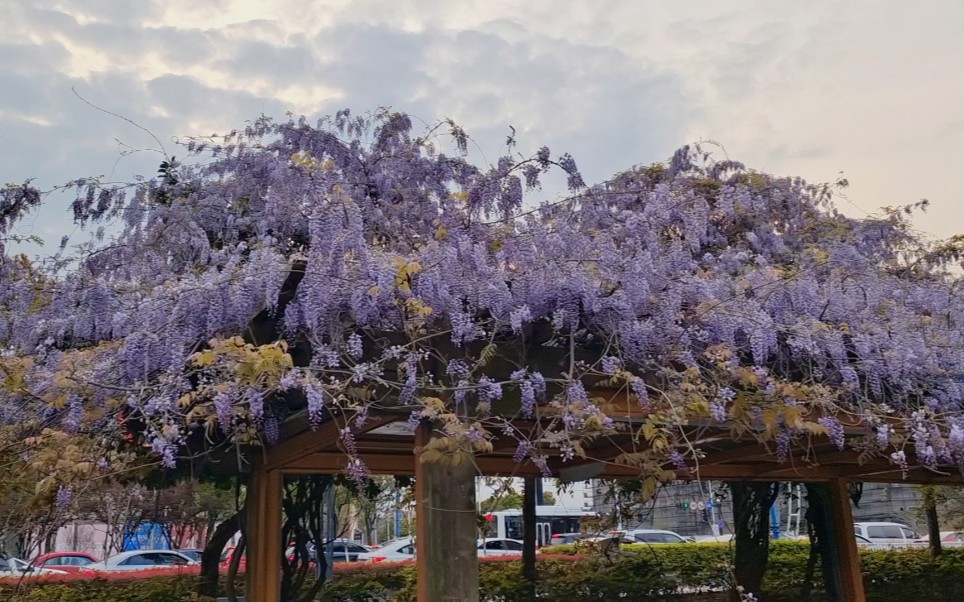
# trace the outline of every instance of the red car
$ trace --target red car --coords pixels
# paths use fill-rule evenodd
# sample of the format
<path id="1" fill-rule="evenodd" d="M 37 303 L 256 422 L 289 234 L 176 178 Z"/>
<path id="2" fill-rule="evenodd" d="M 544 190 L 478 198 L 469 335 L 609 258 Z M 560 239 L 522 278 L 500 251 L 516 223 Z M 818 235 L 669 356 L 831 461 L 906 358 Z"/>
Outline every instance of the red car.
<path id="1" fill-rule="evenodd" d="M 226 548 L 222 554 L 220 564 L 222 569 L 226 569 L 229 567 L 234 555 L 236 547 L 231 546 Z M 243 552 L 239 562 L 238 568 L 239 572 L 244 572 L 246 569 L 246 553 Z"/>
<path id="2" fill-rule="evenodd" d="M 99 562 L 97 558 L 85 552 L 67 551 L 62 552 L 53 552 L 42 555 L 38 557 L 31 562 L 31 566 L 50 569 L 54 569 L 70 573 L 78 573 L 87 565 Z"/>

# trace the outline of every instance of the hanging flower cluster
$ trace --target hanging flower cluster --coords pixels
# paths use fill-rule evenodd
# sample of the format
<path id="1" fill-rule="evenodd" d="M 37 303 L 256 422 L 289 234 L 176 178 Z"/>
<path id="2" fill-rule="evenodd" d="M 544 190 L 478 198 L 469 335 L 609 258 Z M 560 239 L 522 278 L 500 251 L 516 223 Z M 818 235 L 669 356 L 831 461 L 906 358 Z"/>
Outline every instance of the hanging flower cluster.
<path id="1" fill-rule="evenodd" d="M 694 423 L 723 426 L 773 442 L 776 455 L 786 459 L 792 442 L 820 434 L 835 444 L 890 458 L 901 465 L 964 463 L 964 298 L 953 262 L 959 259 L 960 240 L 931 244 L 915 235 L 901 209 L 858 221 L 832 208 L 833 187 L 758 173 L 732 161 L 715 161 L 699 148 L 681 148 L 667 163 L 631 168 L 600 184 L 586 186 L 570 154 L 505 155 L 488 168 L 472 164 L 464 153 L 465 133 L 450 122 L 417 135 L 408 116 L 385 111 L 359 118 L 346 111 L 318 122 L 260 120 L 223 138 L 190 140 L 186 146 L 200 160 L 169 168 L 162 177 L 131 187 L 110 187 L 81 179 L 73 216 L 84 226 L 115 220 L 124 226 L 114 240 L 80 246 L 77 261 L 52 263 L 49 270 L 4 257 L 0 295 L 0 343 L 4 381 L 0 420 L 26 411 L 69 430 L 92 429 L 116 414 L 138 419 L 146 446 L 171 467 L 189 438 L 201 431 L 211 441 L 271 445 L 288 415 L 304 410 L 311 425 L 355 415 L 341 427 L 353 477 L 368 474 L 353 452 L 352 425 L 365 422 L 369 408 L 403 408 L 416 421 L 434 420 L 454 451 L 484 452 L 498 436 L 517 439 L 517 459 L 545 467 L 549 454 L 567 460 L 583 454 L 586 440 L 624 428 L 607 411 L 607 392 L 629 395 L 650 417 L 642 427 L 648 450 L 621 458 L 649 470 L 684 464 L 691 454 L 678 430 Z M 539 205 L 525 202 L 553 172 L 561 172 L 569 194 Z M 520 432 L 514 419 L 542 417 L 539 433 Z"/>

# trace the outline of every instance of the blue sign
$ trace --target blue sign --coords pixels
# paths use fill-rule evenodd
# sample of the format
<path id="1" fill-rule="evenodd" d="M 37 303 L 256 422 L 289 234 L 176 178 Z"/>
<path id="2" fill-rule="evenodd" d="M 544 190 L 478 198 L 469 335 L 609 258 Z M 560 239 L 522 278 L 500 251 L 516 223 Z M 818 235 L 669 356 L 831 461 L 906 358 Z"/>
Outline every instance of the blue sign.
<path id="1" fill-rule="evenodd" d="M 170 549 L 171 544 L 169 535 L 161 524 L 148 522 L 144 522 L 139 524 L 136 528 L 125 537 L 124 544 L 124 551 Z"/>

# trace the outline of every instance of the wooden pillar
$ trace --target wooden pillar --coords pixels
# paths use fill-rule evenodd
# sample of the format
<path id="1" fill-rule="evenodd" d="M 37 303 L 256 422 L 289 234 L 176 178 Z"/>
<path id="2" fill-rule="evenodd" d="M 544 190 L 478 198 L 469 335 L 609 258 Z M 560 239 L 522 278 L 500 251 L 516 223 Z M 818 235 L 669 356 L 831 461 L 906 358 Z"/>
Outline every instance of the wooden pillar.
<path id="1" fill-rule="evenodd" d="M 533 477 L 524 477 L 523 512 L 523 546 L 522 563 L 523 577 L 527 583 L 527 590 L 529 599 L 536 600 L 536 528 L 537 516 L 536 483 L 542 479 Z"/>
<path id="2" fill-rule="evenodd" d="M 282 517 L 283 475 L 279 470 L 267 470 L 259 459 L 253 466 L 251 480 L 247 494 L 250 498 L 247 505 L 246 526 L 247 567 L 246 578 L 246 602 L 279 602 L 281 591 L 281 560 L 283 552 L 281 539 Z"/>
<path id="3" fill-rule="evenodd" d="M 859 553 L 853 526 L 853 517 L 848 487 L 846 481 L 842 479 L 834 479 L 829 483 L 830 505 L 834 535 L 833 540 L 838 555 L 841 587 L 845 602 L 866 602 L 866 598 L 860 564 Z"/>
<path id="4" fill-rule="evenodd" d="M 477 543 L 477 511 L 475 499 L 475 468 L 470 456 L 455 458 L 447 455 L 433 462 L 426 462 L 422 452 L 434 439 L 430 423 L 421 423 L 416 432 L 415 492 L 416 502 L 416 548 L 417 602 L 479 602 Z"/>

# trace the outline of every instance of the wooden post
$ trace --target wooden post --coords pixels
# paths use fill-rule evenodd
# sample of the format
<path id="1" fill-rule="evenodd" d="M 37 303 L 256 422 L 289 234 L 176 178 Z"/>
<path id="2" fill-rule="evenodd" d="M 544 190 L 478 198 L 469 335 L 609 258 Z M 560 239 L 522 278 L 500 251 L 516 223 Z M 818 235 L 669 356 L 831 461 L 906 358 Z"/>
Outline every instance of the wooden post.
<path id="1" fill-rule="evenodd" d="M 845 602 L 866 602 L 866 598 L 860 564 L 859 553 L 853 526 L 853 518 L 849 493 L 847 482 L 842 479 L 834 479 L 829 482 L 830 503 L 834 536 L 835 548 L 838 554 L 840 578 Z"/>
<path id="2" fill-rule="evenodd" d="M 529 599 L 536 600 L 536 524 L 537 520 L 536 503 L 537 493 L 536 489 L 537 477 L 524 477 L 523 512 L 523 547 L 522 564 L 523 576 L 526 582 Z"/>
<path id="3" fill-rule="evenodd" d="M 257 460 L 253 466 L 251 480 L 247 494 L 250 498 L 247 504 L 246 544 L 248 561 L 246 577 L 246 602 L 278 602 L 281 594 L 281 560 L 283 551 L 281 539 L 282 519 L 283 475 L 279 470 L 266 470 L 261 461 Z"/>
<path id="4" fill-rule="evenodd" d="M 426 462 L 421 452 L 434 438 L 431 425 L 423 422 L 416 430 L 415 494 L 416 500 L 416 550 L 417 602 L 479 602 L 477 543 L 477 511 L 475 499 L 475 468 L 469 456 L 455 458 L 448 456 L 433 462 Z"/>

